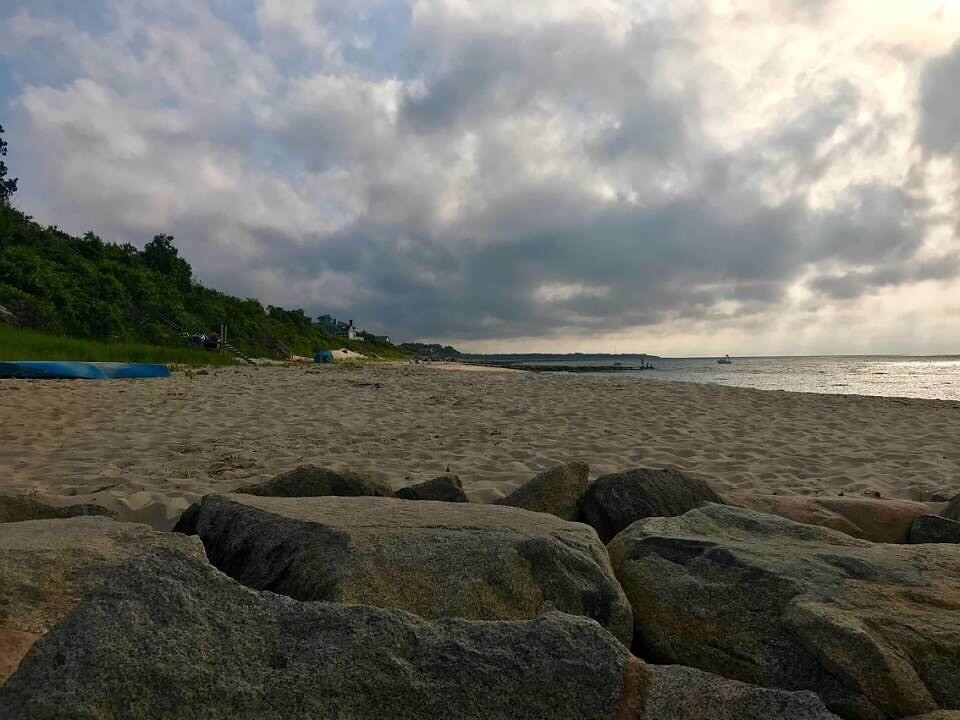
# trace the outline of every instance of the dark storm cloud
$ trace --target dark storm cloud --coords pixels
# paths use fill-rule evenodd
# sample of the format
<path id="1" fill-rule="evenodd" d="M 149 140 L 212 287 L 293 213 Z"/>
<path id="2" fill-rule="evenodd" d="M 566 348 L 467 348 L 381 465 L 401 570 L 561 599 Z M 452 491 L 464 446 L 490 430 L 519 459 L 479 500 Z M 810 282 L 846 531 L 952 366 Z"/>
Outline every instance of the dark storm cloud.
<path id="1" fill-rule="evenodd" d="M 614 42 L 600 25 L 585 22 L 551 24 L 524 34 L 508 28 L 444 26 L 444 42 L 431 43 L 433 35 L 428 34 L 420 51 L 425 72 L 422 86 L 412 88 L 405 94 L 401 108 L 401 126 L 416 132 L 473 130 L 489 121 L 529 113 L 603 116 L 603 127 L 598 136 L 589 140 L 589 146 L 608 160 L 635 152 L 666 157 L 683 146 L 687 123 L 695 120 L 696 98 L 692 93 L 684 96 L 655 87 L 665 51 L 685 43 L 675 27 L 665 23 L 634 26 L 621 41 Z"/>
<path id="2" fill-rule="evenodd" d="M 436 237 L 421 229 L 358 224 L 304 246 L 287 243 L 289 255 L 277 251 L 282 245 L 273 238 L 271 261 L 306 279 L 330 269 L 348 275 L 373 292 L 354 307 L 356 316 L 377 318 L 377 327 L 398 328 L 411 336 L 518 337 L 550 332 L 610 331 L 626 325 L 644 325 L 668 318 L 704 319 L 712 315 L 717 302 L 734 302 L 753 312 L 777 304 L 802 267 L 822 261 L 859 263 L 884 259 L 892 263 L 913 256 L 921 241 L 919 230 L 905 222 L 905 206 L 891 190 L 866 186 L 860 189 L 853 207 L 815 214 L 796 201 L 775 207 L 758 207 L 737 218 L 728 217 L 726 208 L 713 207 L 697 194 L 683 201 L 652 208 L 598 202 L 576 221 L 530 227 L 507 242 L 485 242 L 469 238 Z M 863 293 L 878 283 L 893 284 L 896 280 L 878 275 L 819 280 L 817 289 L 841 298 Z M 953 276 L 958 271 L 955 261 L 939 266 L 905 271 L 901 281 Z M 546 288 L 546 299 L 537 290 Z"/>
<path id="3" fill-rule="evenodd" d="M 921 121 L 919 131 L 919 139 L 922 145 L 933 152 L 949 154 L 960 150 L 960 94 L 957 90 L 960 86 L 960 43 L 957 43 L 949 53 L 929 62 L 923 77 L 920 96 Z"/>
<path id="4" fill-rule="evenodd" d="M 960 256 L 950 255 L 939 258 L 924 260 L 905 264 L 884 266 L 868 270 L 851 272 L 839 275 L 830 275 L 817 278 L 811 283 L 811 288 L 821 294 L 832 298 L 845 300 L 857 298 L 865 294 L 887 287 L 930 280 L 938 280 L 951 279 L 960 276 Z"/>

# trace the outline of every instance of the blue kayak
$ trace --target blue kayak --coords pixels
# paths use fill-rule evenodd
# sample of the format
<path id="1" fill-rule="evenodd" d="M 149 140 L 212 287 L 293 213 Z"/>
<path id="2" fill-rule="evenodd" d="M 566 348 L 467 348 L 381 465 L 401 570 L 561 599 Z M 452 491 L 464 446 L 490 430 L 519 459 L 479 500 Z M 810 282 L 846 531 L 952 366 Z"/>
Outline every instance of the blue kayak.
<path id="1" fill-rule="evenodd" d="M 8 378 L 29 379 L 121 379 L 169 377 L 171 373 L 165 364 L 97 362 L 49 361 L 0 361 L 0 379 Z"/>

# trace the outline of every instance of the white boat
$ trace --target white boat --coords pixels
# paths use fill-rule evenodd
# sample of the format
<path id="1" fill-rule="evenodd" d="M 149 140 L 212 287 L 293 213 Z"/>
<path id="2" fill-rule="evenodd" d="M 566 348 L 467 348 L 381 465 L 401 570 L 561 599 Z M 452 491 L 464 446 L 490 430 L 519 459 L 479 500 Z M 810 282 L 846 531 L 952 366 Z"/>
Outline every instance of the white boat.
<path id="1" fill-rule="evenodd" d="M 727 365 L 733 364 L 733 361 L 728 354 L 723 358 L 716 359 L 718 364 Z"/>

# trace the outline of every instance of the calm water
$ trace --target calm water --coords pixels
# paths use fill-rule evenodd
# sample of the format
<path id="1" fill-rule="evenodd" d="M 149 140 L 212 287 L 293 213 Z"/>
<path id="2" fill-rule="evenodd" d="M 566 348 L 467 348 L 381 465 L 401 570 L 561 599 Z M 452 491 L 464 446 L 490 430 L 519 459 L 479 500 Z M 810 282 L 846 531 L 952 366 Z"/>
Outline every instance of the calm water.
<path id="1" fill-rule="evenodd" d="M 789 357 L 733 358 L 733 365 L 718 365 L 715 358 L 652 359 L 656 370 L 635 373 L 638 378 L 708 383 L 764 389 L 821 393 L 869 395 L 960 400 L 960 357 L 853 356 L 849 357 Z M 615 361 L 609 357 L 601 359 L 537 359 L 536 364 L 552 362 L 559 364 L 610 365 Z M 638 365 L 642 361 L 639 356 L 622 356 L 615 359 L 625 366 Z"/>

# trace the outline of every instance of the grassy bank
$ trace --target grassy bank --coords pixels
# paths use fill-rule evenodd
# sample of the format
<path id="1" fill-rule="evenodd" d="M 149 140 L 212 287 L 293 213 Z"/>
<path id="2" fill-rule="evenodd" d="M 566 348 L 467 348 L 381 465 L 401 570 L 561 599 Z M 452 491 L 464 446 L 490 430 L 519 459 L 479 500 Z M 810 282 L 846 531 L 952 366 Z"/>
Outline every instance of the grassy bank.
<path id="1" fill-rule="evenodd" d="M 50 335 L 30 330 L 0 325 L 0 360 L 60 360 L 113 362 L 136 362 L 193 365 L 231 365 L 233 361 L 230 355 L 196 350 L 186 347 L 172 347 L 152 345 L 143 343 L 126 343 L 104 342 Z"/>

